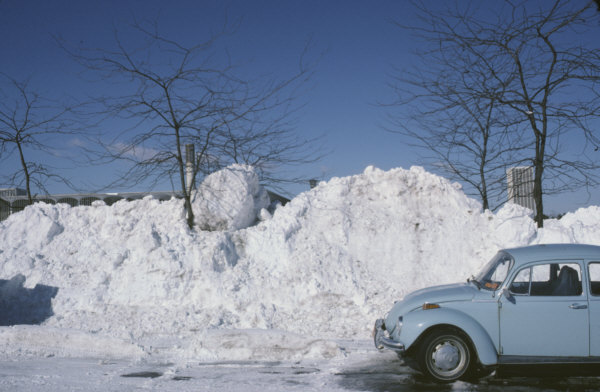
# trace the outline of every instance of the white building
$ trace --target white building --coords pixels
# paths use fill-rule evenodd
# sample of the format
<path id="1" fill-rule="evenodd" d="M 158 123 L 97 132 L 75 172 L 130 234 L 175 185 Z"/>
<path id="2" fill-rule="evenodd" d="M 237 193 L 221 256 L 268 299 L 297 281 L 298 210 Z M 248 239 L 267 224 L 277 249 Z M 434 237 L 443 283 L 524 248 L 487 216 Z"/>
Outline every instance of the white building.
<path id="1" fill-rule="evenodd" d="M 533 167 L 529 166 L 525 167 L 514 167 L 507 170 L 508 196 L 508 202 L 520 205 L 530 209 L 536 211 L 535 203 L 533 194 L 534 182 Z"/>

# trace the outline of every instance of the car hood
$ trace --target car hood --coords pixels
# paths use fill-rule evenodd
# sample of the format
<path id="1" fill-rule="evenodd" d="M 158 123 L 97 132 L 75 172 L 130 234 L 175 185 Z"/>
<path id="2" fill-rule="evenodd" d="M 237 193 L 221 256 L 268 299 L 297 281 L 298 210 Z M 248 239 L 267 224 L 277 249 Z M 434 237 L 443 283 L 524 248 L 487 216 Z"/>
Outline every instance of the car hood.
<path id="1" fill-rule="evenodd" d="M 468 283 L 456 283 L 447 285 L 435 286 L 426 288 L 415 291 L 407 295 L 403 300 L 411 302 L 415 301 L 436 302 L 444 302 L 460 300 L 471 300 L 478 291 L 474 284 Z"/>
<path id="2" fill-rule="evenodd" d="M 441 303 L 453 301 L 471 301 L 479 291 L 475 285 L 471 283 L 458 283 L 449 285 L 435 286 L 415 291 L 409 294 L 403 299 L 395 303 L 392 309 L 389 313 L 386 319 L 386 325 L 394 325 L 399 316 L 403 315 L 411 311 L 421 307 L 425 303 Z"/>

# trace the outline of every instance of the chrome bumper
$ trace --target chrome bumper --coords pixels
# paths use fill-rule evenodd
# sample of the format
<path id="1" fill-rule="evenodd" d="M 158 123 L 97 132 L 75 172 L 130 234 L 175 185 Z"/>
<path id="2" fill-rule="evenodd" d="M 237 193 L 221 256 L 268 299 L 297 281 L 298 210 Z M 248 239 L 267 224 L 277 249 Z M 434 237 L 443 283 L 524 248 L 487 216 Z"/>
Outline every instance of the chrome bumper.
<path id="1" fill-rule="evenodd" d="M 374 342 L 375 346 L 378 350 L 389 349 L 401 354 L 405 353 L 405 348 L 404 344 L 397 342 L 390 338 L 383 319 L 378 319 L 375 323 L 373 334 Z"/>

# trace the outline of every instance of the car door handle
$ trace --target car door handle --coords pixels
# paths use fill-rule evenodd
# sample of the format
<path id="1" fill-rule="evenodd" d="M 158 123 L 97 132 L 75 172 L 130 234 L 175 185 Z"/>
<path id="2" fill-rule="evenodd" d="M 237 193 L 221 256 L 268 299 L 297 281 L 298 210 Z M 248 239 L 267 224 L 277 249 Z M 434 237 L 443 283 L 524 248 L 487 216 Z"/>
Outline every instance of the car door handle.
<path id="1" fill-rule="evenodd" d="M 588 306 L 585 304 L 580 304 L 574 303 L 569 306 L 570 309 L 587 309 Z"/>

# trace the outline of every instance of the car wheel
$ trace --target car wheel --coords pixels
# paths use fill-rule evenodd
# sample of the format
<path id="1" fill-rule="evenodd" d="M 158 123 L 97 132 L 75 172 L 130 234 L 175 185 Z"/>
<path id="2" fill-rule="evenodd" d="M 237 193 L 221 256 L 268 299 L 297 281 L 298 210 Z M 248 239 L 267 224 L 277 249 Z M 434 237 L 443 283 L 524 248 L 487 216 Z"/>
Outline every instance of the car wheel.
<path id="1" fill-rule="evenodd" d="M 471 364 L 471 351 L 464 337 L 455 332 L 445 331 L 435 331 L 425 338 L 420 347 L 418 358 L 421 371 L 438 382 L 451 382 L 457 380 L 466 374 Z"/>

